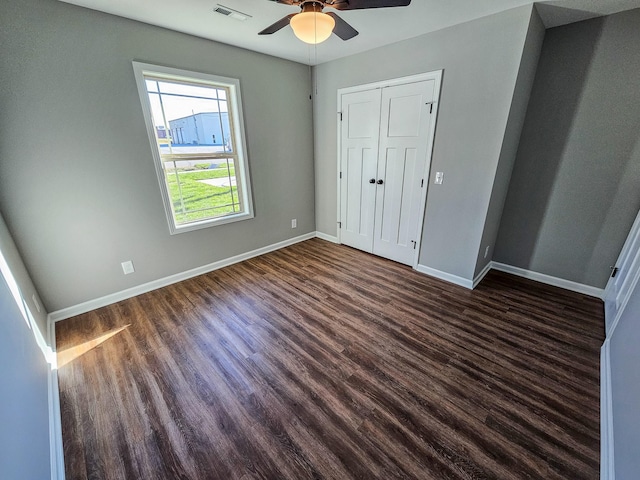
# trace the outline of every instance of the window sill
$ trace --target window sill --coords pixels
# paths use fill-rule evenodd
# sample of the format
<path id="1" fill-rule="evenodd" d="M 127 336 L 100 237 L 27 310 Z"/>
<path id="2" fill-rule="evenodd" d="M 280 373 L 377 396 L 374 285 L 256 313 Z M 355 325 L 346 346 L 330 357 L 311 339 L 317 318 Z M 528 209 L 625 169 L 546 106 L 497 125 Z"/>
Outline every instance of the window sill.
<path id="1" fill-rule="evenodd" d="M 170 233 L 173 235 L 193 231 L 236 222 L 254 218 L 253 212 L 244 212 L 237 214 L 206 220 L 190 223 L 178 226 L 174 225 L 173 219 L 170 219 Z"/>

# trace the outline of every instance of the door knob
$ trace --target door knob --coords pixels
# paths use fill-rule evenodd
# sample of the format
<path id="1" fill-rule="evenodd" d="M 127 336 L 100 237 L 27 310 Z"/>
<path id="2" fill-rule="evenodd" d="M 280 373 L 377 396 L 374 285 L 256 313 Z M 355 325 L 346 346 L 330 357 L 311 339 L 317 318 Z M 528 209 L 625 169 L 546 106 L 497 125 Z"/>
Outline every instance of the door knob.
<path id="1" fill-rule="evenodd" d="M 383 180 L 381 179 L 380 178 L 377 182 L 377 184 L 381 185 L 383 184 Z"/>
<path id="2" fill-rule="evenodd" d="M 376 182 L 375 179 L 374 180 L 373 178 L 369 180 L 370 185 L 371 184 L 374 184 Z"/>

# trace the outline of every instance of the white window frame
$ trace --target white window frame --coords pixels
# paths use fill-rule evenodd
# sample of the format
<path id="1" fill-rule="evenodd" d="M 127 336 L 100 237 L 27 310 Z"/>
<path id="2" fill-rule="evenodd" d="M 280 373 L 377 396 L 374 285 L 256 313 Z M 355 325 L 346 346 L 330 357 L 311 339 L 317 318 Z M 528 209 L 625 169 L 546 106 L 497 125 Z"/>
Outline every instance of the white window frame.
<path id="1" fill-rule="evenodd" d="M 144 117 L 164 206 L 171 235 L 254 218 L 254 214 L 245 134 L 240 86 L 238 79 L 133 61 L 133 68 Z M 241 200 L 242 210 L 238 213 L 196 221 L 180 225 L 176 224 L 173 212 L 172 201 L 166 183 L 163 162 L 157 140 L 150 102 L 145 81 L 145 75 L 173 80 L 216 87 L 224 87 L 229 91 L 228 108 L 232 118 L 232 130 L 235 151 L 233 155 L 238 157 L 234 166 L 235 170 L 237 193 Z M 214 153 L 210 158 L 216 158 Z M 189 159 L 187 154 L 184 158 Z"/>

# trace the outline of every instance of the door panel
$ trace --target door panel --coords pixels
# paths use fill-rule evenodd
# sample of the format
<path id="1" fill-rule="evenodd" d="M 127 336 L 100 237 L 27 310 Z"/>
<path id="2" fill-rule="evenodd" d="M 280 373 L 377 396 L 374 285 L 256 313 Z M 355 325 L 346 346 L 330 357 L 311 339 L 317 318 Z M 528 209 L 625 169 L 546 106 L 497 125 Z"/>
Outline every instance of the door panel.
<path id="1" fill-rule="evenodd" d="M 378 187 L 376 212 L 376 228 L 374 234 L 374 253 L 407 264 L 412 264 L 414 256 L 413 247 L 417 225 L 413 225 L 419 220 L 411 207 L 414 197 L 418 198 L 416 202 L 419 206 L 420 192 L 420 179 L 416 180 L 415 173 L 418 168 L 416 164 L 416 149 L 388 149 L 385 160 L 379 171 L 380 178 L 384 178 L 384 184 Z"/>
<path id="2" fill-rule="evenodd" d="M 343 228 L 348 232 L 353 232 L 361 236 L 365 236 L 372 240 L 371 233 L 373 230 L 374 199 L 373 195 L 375 191 L 368 182 L 369 178 L 375 177 L 375 168 L 376 156 L 372 149 L 366 148 L 359 149 L 351 148 L 347 150 L 347 161 L 343 170 L 344 180 L 346 184 L 345 197 L 347 207 L 343 219 Z"/>
<path id="3" fill-rule="evenodd" d="M 420 120 L 422 107 L 420 94 L 402 97 L 390 98 L 388 108 L 388 124 L 387 137 L 419 137 Z"/>
<path id="4" fill-rule="evenodd" d="M 366 139 L 377 138 L 377 133 L 378 125 L 376 121 L 377 112 L 371 110 L 379 107 L 379 103 L 373 99 L 369 98 L 357 98 L 364 96 L 360 94 L 355 94 L 355 99 L 347 99 L 347 102 L 353 100 L 355 103 L 347 103 L 346 107 L 343 111 L 347 115 L 345 121 L 348 133 L 346 139 Z"/>
<path id="5" fill-rule="evenodd" d="M 343 120 L 341 124 L 341 170 L 342 174 L 341 189 L 341 243 L 372 253 L 374 224 L 376 183 L 369 183 L 371 179 L 377 180 L 376 176 L 378 156 L 380 102 L 380 89 L 343 95 L 341 109 L 343 113 Z"/>
<path id="6" fill-rule="evenodd" d="M 415 244 L 418 234 L 422 181 L 426 175 L 427 149 L 431 122 L 430 106 L 433 99 L 435 81 L 430 80 L 414 83 L 384 88 L 382 92 L 378 171 L 378 178 L 383 180 L 383 184 L 377 185 L 373 253 L 412 266 L 415 256 Z"/>

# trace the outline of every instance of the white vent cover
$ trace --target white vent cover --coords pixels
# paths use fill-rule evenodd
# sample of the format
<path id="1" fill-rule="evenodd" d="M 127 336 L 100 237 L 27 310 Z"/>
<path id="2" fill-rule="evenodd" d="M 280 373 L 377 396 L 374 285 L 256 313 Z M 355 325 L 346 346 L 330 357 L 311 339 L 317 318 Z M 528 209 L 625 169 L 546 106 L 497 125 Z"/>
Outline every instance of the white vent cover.
<path id="1" fill-rule="evenodd" d="M 213 11 L 217 13 L 239 21 L 244 21 L 251 17 L 251 15 L 246 14 L 230 8 L 223 5 L 218 4 Z"/>

